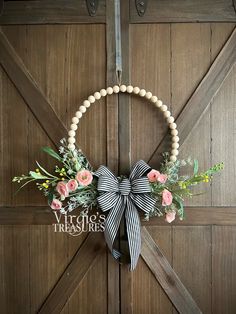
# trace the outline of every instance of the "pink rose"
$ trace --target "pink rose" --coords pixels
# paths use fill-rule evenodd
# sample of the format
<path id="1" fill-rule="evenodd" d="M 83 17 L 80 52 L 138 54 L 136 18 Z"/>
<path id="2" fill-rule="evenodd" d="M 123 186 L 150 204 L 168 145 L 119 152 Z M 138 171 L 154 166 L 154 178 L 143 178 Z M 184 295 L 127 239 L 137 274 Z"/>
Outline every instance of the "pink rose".
<path id="1" fill-rule="evenodd" d="M 172 204 L 172 196 L 171 192 L 166 189 L 164 189 L 162 193 L 162 206 L 168 206 Z"/>
<path id="2" fill-rule="evenodd" d="M 65 198 L 66 197 L 69 195 L 69 191 L 67 185 L 67 184 L 62 181 L 58 182 L 58 183 L 56 187 L 56 190 L 61 196 Z"/>
<path id="3" fill-rule="evenodd" d="M 165 174 L 159 174 L 158 178 L 157 176 L 157 181 L 163 184 L 167 181 L 167 175 Z"/>
<path id="4" fill-rule="evenodd" d="M 53 199 L 53 200 L 50 206 L 51 206 L 52 209 L 56 210 L 60 210 L 62 207 L 62 203 L 57 199 Z"/>
<path id="5" fill-rule="evenodd" d="M 159 171 L 152 169 L 147 175 L 149 182 L 156 182 L 158 177 L 159 177 L 160 173 Z"/>
<path id="6" fill-rule="evenodd" d="M 67 186 L 68 190 L 71 191 L 75 191 L 78 187 L 78 182 L 74 179 L 72 179 L 68 181 Z"/>
<path id="7" fill-rule="evenodd" d="M 176 212 L 174 211 L 170 211 L 166 213 L 165 220 L 169 223 L 170 223 L 175 220 Z"/>
<path id="8" fill-rule="evenodd" d="M 93 178 L 92 173 L 90 171 L 86 170 L 82 170 L 78 172 L 76 176 L 76 180 L 78 181 L 80 185 L 85 186 L 89 185 L 92 182 Z"/>

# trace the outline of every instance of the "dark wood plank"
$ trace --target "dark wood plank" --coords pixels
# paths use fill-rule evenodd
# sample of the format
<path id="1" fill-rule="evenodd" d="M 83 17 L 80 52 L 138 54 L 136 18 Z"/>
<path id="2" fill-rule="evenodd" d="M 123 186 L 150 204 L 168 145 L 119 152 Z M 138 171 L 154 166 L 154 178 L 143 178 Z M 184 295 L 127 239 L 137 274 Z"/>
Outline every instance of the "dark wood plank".
<path id="1" fill-rule="evenodd" d="M 210 102 L 217 92 L 223 83 L 225 79 L 229 73 L 236 60 L 236 56 L 235 52 L 236 48 L 236 27 L 231 35 L 204 77 L 177 118 L 176 121 L 179 133 L 180 141 L 180 146 L 187 139 L 191 131 L 197 124 L 206 111 Z M 165 143 L 169 138 L 167 134 L 152 155 L 149 160 L 150 164 L 154 163 L 157 158 L 158 158 L 160 153 L 163 152 L 163 147 Z"/>
<path id="2" fill-rule="evenodd" d="M 211 295 L 211 282 L 212 278 L 211 267 L 211 226 L 174 226 L 173 231 L 172 247 L 173 253 L 173 262 L 172 266 L 179 277 L 201 309 L 204 314 L 209 314 L 214 313 L 211 308 L 212 304 Z"/>
<path id="3" fill-rule="evenodd" d="M 131 18 L 130 16 L 131 23 L 155 23 L 164 22 L 168 23 L 173 22 L 201 22 L 214 21 L 218 22 L 229 21 L 236 21 L 235 9 L 233 5 L 232 0 L 202 0 L 198 1 L 190 0 L 187 1 L 183 0 L 149 0 L 145 14 L 141 18 L 137 13 L 135 5 L 135 0 L 131 0 Z"/>
<path id="4" fill-rule="evenodd" d="M 177 218 L 171 225 L 187 225 L 191 226 L 198 225 L 236 225 L 236 211 L 235 207 L 188 207 L 184 210 L 186 210 L 186 220 L 181 221 Z M 143 220 L 142 224 L 147 226 L 156 225 L 166 225 L 164 218 L 155 217 L 149 220 L 148 222 Z"/>
<path id="5" fill-rule="evenodd" d="M 49 225 L 55 222 L 55 217 L 48 206 L 18 206 L 16 207 L 0 207 L 0 225 Z M 182 221 L 177 219 L 171 224 L 174 225 L 236 225 L 236 207 L 186 207 L 186 219 Z M 167 225 L 163 217 L 154 217 L 147 221 L 142 220 L 142 224 L 146 226 L 158 226 Z"/>
<path id="6" fill-rule="evenodd" d="M 105 0 L 100 0 L 97 12 L 95 16 L 91 17 L 88 12 L 86 5 L 86 1 L 68 0 L 56 0 L 58 1 L 50 0 L 40 1 L 5 1 L 3 13 L 0 19 L 0 24 L 62 24 L 87 23 L 91 24 L 96 23 L 105 23 Z"/>
<path id="7" fill-rule="evenodd" d="M 30 310 L 30 293 L 31 293 L 29 284 L 30 278 L 30 266 L 29 247 L 30 235 L 28 226 L 0 226 L 0 279 L 1 283 L 0 288 L 0 295 L 1 313 L 23 313 L 28 314 L 32 313 Z"/>
<path id="8" fill-rule="evenodd" d="M 107 166 L 114 172 L 112 173 L 118 174 L 119 147 L 118 146 L 118 98 L 116 95 L 112 95 L 106 98 L 107 114 Z M 107 60 L 107 86 L 112 86 L 117 84 L 117 80 L 116 75 L 114 68 L 115 60 L 115 39 L 114 34 L 115 30 L 114 15 L 115 17 L 114 2 L 112 1 L 106 1 L 106 38 Z M 108 293 L 107 306 L 107 313 L 119 314 L 120 310 L 120 291 L 119 284 L 120 280 L 119 265 L 111 255 L 109 250 L 107 250 L 107 289 Z"/>
<path id="9" fill-rule="evenodd" d="M 54 110 L 45 97 L 38 86 L 33 78 L 30 74 L 20 58 L 2 31 L 0 31 L 0 61 L 4 69 L 11 80 L 35 116 L 42 127 L 48 135 L 51 140 L 58 146 L 60 139 L 66 136 L 67 132 L 66 128 L 57 115 Z"/>
<path id="10" fill-rule="evenodd" d="M 157 245 L 154 241 L 145 227 L 142 227 L 142 249 L 141 254 L 144 260 L 145 261 L 155 277 L 160 284 L 175 307 L 180 313 L 191 314 L 198 313 L 202 313 L 193 299 L 167 260 Z"/>
<path id="11" fill-rule="evenodd" d="M 103 252 L 106 246 L 103 233 L 90 233 L 67 267 L 51 292 L 40 309 L 39 308 L 39 313 L 58 313 L 61 311 L 67 300 L 72 294 L 80 283 L 89 270 L 94 264 L 98 255 Z"/>
<path id="12" fill-rule="evenodd" d="M 131 117 L 130 106 L 130 97 L 126 95 L 119 94 L 119 163 L 119 174 L 129 174 L 131 162 L 130 153 L 131 148 L 130 144 L 130 121 Z M 125 0 L 121 0 L 120 14 L 121 16 L 121 32 L 122 36 L 121 39 L 122 61 L 122 83 L 128 85 L 129 85 L 130 81 L 129 64 L 129 19 L 129 2 Z M 131 277 L 131 273 L 128 268 L 127 264 L 121 264 L 120 267 L 120 313 L 125 314 L 132 314 L 133 312 L 132 300 Z M 127 243 L 125 239 L 125 232 L 124 219 L 120 229 L 120 244 L 121 250 L 126 251 L 126 247 Z"/>
<path id="13" fill-rule="evenodd" d="M 236 307 L 236 266 L 236 252 L 235 248 L 236 238 L 236 228 L 232 226 L 213 226 L 212 229 L 212 313 L 217 314 L 225 313 L 230 314 L 234 314 Z"/>

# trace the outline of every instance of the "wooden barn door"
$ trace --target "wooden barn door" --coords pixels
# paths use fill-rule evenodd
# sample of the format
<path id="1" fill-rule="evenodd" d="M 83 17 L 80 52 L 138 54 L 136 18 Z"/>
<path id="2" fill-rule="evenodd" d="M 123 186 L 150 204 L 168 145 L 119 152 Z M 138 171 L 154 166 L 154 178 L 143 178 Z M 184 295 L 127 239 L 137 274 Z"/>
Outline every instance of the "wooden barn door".
<path id="1" fill-rule="evenodd" d="M 136 270 L 130 274 L 126 265 L 117 264 L 106 249 L 102 233 L 73 237 L 63 233 L 55 233 L 51 225 L 54 219 L 40 193 L 31 186 L 14 197 L 15 188 L 10 181 L 12 177 L 35 168 L 35 160 L 39 160 L 49 167 L 54 164 L 40 150 L 41 145 L 57 146 L 61 138 L 65 136 L 71 118 L 83 99 L 93 92 L 116 82 L 114 70 L 114 1 L 100 1 L 95 16 L 89 16 L 85 1 L 1 1 L 2 8 L 0 42 L 1 80 L 1 117 L 0 252 L 0 295 L 1 313 L 46 313 L 137 314 L 196 313 L 236 313 L 236 219 L 235 176 L 236 52 L 235 8 L 231 1 L 202 0 L 197 5 L 192 1 L 161 1 L 149 0 L 145 14 L 138 12 L 134 1 L 121 1 L 122 31 L 123 83 L 141 86 L 153 92 L 171 107 L 180 131 L 181 157 L 193 156 L 197 158 L 202 169 L 222 160 L 226 165 L 224 172 L 208 188 L 202 187 L 203 194 L 191 200 L 187 205 L 185 221 L 167 225 L 162 218 L 143 223 L 142 236 L 142 253 Z M 166 125 L 158 112 L 142 100 L 124 95 L 111 97 L 98 103 L 90 109 L 81 122 L 77 141 L 95 168 L 101 164 L 106 164 L 116 173 L 128 173 L 130 164 L 142 158 L 157 169 L 159 164 L 159 153 L 168 149 L 169 145 Z"/>

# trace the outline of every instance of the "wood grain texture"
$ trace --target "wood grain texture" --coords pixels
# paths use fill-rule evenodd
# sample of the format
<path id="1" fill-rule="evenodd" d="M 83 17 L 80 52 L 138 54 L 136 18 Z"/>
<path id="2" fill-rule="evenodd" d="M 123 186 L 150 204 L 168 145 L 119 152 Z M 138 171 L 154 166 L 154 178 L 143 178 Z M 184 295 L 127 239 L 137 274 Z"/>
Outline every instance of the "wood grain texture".
<path id="1" fill-rule="evenodd" d="M 148 89 L 165 103 L 170 104 L 170 25 L 161 25 L 153 24 L 151 25 L 131 25 L 131 80 L 133 85 L 141 88 Z M 161 112 L 159 111 L 146 100 L 139 97 L 132 97 L 131 118 L 131 135 L 132 139 L 131 146 L 131 155 L 132 163 L 141 159 L 147 161 L 156 146 L 161 140 L 167 131 L 167 125 Z M 171 149 L 166 142 L 165 150 Z M 140 39 L 141 37 L 145 38 L 145 45 Z M 157 166 L 156 160 L 154 160 L 152 166 Z"/>
<path id="2" fill-rule="evenodd" d="M 235 9 L 231 0 L 220 0 L 216 1 L 212 0 L 201 0 L 196 3 L 194 0 L 190 1 L 186 1 L 182 0 L 178 1 L 167 0 L 149 0 L 148 2 L 147 9 L 144 16 L 140 17 L 137 12 L 135 6 L 135 0 L 131 0 L 131 23 L 141 23 L 180 22 L 205 22 L 216 21 L 220 22 L 225 21 L 236 21 L 236 16 Z"/>
<path id="3" fill-rule="evenodd" d="M 171 24 L 171 77 L 172 93 L 171 95 L 172 113 L 174 117 L 178 116 L 191 95 L 193 90 L 195 90 L 204 75 L 207 71 L 211 63 L 211 57 L 210 53 L 211 49 L 211 33 L 210 24 L 184 24 Z M 207 169 L 210 165 L 211 159 L 211 155 L 210 122 L 210 112 L 208 109 L 204 114 L 199 122 L 198 127 L 190 131 L 188 139 L 184 143 L 180 135 L 180 140 L 183 144 L 180 150 L 179 158 L 186 158 L 189 156 L 198 159 L 201 170 Z M 203 194 L 189 200 L 186 200 L 186 205 L 196 206 L 211 205 L 211 189 L 202 186 L 198 186 L 193 189 L 195 194 L 201 193 L 204 190 Z M 194 124 L 195 116 L 192 116 L 192 121 L 188 120 L 187 123 Z M 183 170 L 183 173 L 191 171 L 193 170 L 187 167 L 187 170 Z M 186 117 L 185 119 L 190 119 Z"/>
<path id="4" fill-rule="evenodd" d="M 171 303 L 159 284 L 142 258 L 140 257 L 136 270 L 132 274 L 132 300 L 133 310 L 135 314 L 151 313 L 155 313 L 166 314 L 172 313 L 172 307 Z M 172 249 L 171 245 L 172 237 L 172 232 L 171 227 L 167 226 L 162 226 L 157 228 L 153 226 L 151 227 L 147 227 L 147 229 L 150 234 L 152 238 L 158 245 L 161 249 L 170 263 L 172 263 Z"/>
<path id="5" fill-rule="evenodd" d="M 181 313 L 187 313 L 191 314 L 196 313 L 202 313 L 193 299 L 177 275 L 171 267 L 171 266 L 157 245 L 153 240 L 145 227 L 142 227 L 142 249 L 141 253 L 143 258 L 152 272 L 155 277 L 162 287 L 166 293 L 177 310 Z"/>
<path id="6" fill-rule="evenodd" d="M 107 165 L 111 171 L 117 175 L 119 168 L 119 152 L 118 113 L 119 110 L 118 105 L 118 98 L 116 95 L 112 95 L 106 98 L 107 114 Z M 114 3 L 112 0 L 108 0 L 106 3 L 106 43 L 107 59 L 106 70 L 107 74 L 106 81 L 106 86 L 113 86 L 117 84 L 116 78 L 115 67 L 115 40 L 114 35 L 115 29 L 114 18 L 115 14 L 114 7 Z M 107 313 L 111 313 L 118 314 L 120 311 L 120 268 L 118 263 L 114 259 L 108 250 L 107 251 Z"/>
<path id="7" fill-rule="evenodd" d="M 8 40 L 2 31 L 0 33 L 0 43 L 1 51 L 0 58 L 1 64 L 8 75 L 24 99 L 39 121 L 54 143 L 57 144 L 64 135 L 66 131 L 65 126 L 61 122 L 48 102 L 45 97 L 40 90 L 35 81 L 31 76 L 27 70 L 27 69 Z"/>
<path id="8" fill-rule="evenodd" d="M 0 225 L 49 225 L 55 222 L 55 218 L 48 206 L 35 206 L 31 207 L 19 206 L 14 207 L 0 207 Z M 222 225 L 236 225 L 236 216 L 235 207 L 224 207 L 221 206 L 217 207 L 185 207 L 186 214 L 186 218 L 183 222 L 177 219 L 171 224 L 176 225 L 209 225 L 213 224 Z M 146 221 L 142 220 L 142 224 L 146 226 L 161 226 L 166 225 L 164 218 L 157 217 L 153 217 L 150 221 Z"/>
<path id="9" fill-rule="evenodd" d="M 96 258 L 105 248 L 105 243 L 102 234 L 96 233 L 90 233 L 89 235 L 81 247 L 77 252 L 63 273 L 63 274 L 52 290 L 40 309 L 38 313 L 58 313 L 58 311 L 61 311 L 67 300 L 72 294 L 75 290 L 78 285 L 87 273 L 90 268 L 95 264 Z"/>
<path id="10" fill-rule="evenodd" d="M 30 294 L 31 294 L 29 282 L 30 282 L 30 266 L 29 243 L 30 239 L 29 228 L 28 226 L 0 226 L 0 278 L 1 282 L 0 289 L 0 293 L 1 313 L 30 313 Z"/>
<path id="11" fill-rule="evenodd" d="M 176 122 L 178 126 L 179 136 L 181 140 L 180 145 L 187 139 L 189 135 L 191 130 L 196 126 L 200 119 L 206 111 L 209 104 L 212 99 L 215 95 L 225 79 L 229 73 L 236 60 L 236 56 L 234 52 L 236 48 L 236 30 L 235 28 L 230 37 L 217 57 L 191 97 L 177 118 Z M 160 151 L 163 151 L 163 145 L 168 138 L 166 135 L 152 156 L 149 162 L 152 162 L 157 156 Z"/>
<path id="12" fill-rule="evenodd" d="M 119 97 L 119 166 L 119 174 L 129 174 L 130 170 L 131 162 L 131 115 L 130 100 L 128 96 L 120 94 Z M 130 50 L 129 7 L 129 2 L 125 0 L 120 1 L 121 27 L 121 31 L 122 37 L 121 41 L 122 57 L 122 83 L 129 85 L 130 79 Z M 125 314 L 133 314 L 132 297 L 132 288 L 131 273 L 128 268 L 127 264 L 120 264 L 120 313 Z M 120 230 L 120 247 L 122 252 L 122 250 L 126 251 L 127 245 L 127 236 L 125 232 L 125 226 L 124 219 L 122 219 Z"/>
<path id="13" fill-rule="evenodd" d="M 105 23 L 105 1 L 103 0 L 99 1 L 99 5 L 95 17 L 91 17 L 88 12 L 86 5 L 86 1 L 66 0 L 52 1 L 54 0 L 43 0 L 39 1 L 5 1 L 3 13 L 0 19 L 0 24 L 58 24 L 87 23 L 91 24 L 96 23 Z"/>
<path id="14" fill-rule="evenodd" d="M 196 302 L 204 314 L 213 313 L 211 307 L 211 281 L 212 277 L 211 270 L 211 226 L 206 226 L 186 227 L 178 226 L 173 228 L 173 268 Z"/>
<path id="15" fill-rule="evenodd" d="M 236 234 L 236 227 L 218 226 L 213 226 L 212 233 L 212 243 L 213 247 L 212 252 L 212 275 L 213 273 L 212 282 L 212 312 L 217 314 L 224 313 L 231 314 L 235 313 L 236 307 L 236 270 L 235 266 L 236 262 L 236 252 L 235 248 Z"/>

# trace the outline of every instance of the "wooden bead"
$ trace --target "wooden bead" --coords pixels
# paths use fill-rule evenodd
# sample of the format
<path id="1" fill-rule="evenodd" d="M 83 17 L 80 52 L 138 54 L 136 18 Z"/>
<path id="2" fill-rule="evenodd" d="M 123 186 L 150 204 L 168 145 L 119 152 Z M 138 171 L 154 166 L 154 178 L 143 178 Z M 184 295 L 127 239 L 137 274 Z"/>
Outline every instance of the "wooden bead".
<path id="1" fill-rule="evenodd" d="M 140 90 L 140 88 L 138 87 L 134 87 L 133 92 L 135 94 L 139 94 Z"/>
<path id="2" fill-rule="evenodd" d="M 147 99 L 151 99 L 152 95 L 152 93 L 151 92 L 147 92 L 145 96 Z"/>
<path id="3" fill-rule="evenodd" d="M 133 91 L 133 86 L 129 85 L 128 87 L 127 85 L 127 91 L 128 93 L 132 93 Z"/>
<path id="4" fill-rule="evenodd" d="M 88 101 L 91 103 L 94 103 L 95 101 L 95 97 L 91 95 L 91 96 L 88 97 Z"/>
<path id="5" fill-rule="evenodd" d="M 177 159 L 177 157 L 172 155 L 171 157 L 170 155 L 170 161 L 175 162 Z"/>
<path id="6" fill-rule="evenodd" d="M 70 144 L 69 143 L 68 148 L 73 151 L 75 149 L 75 145 L 74 144 Z"/>
<path id="7" fill-rule="evenodd" d="M 175 136 L 178 135 L 178 130 L 177 129 L 173 129 L 172 131 L 171 129 L 171 135 Z"/>
<path id="8" fill-rule="evenodd" d="M 171 152 L 171 153 L 173 156 L 177 156 L 179 153 L 180 152 L 176 149 L 173 149 Z"/>
<path id="9" fill-rule="evenodd" d="M 68 139 L 68 143 L 73 144 L 75 143 L 75 138 L 73 137 L 69 137 Z"/>
<path id="10" fill-rule="evenodd" d="M 76 134 L 74 130 L 70 130 L 68 133 L 69 137 L 75 137 Z"/>
<path id="11" fill-rule="evenodd" d="M 115 85 L 113 88 L 113 92 L 115 93 L 119 93 L 120 89 L 118 85 Z"/>
<path id="12" fill-rule="evenodd" d="M 100 92 L 95 92 L 94 94 L 94 98 L 97 100 L 98 100 L 102 97 L 101 96 Z"/>
<path id="13" fill-rule="evenodd" d="M 155 104 L 159 109 L 163 104 L 161 100 L 157 100 L 157 102 Z"/>
<path id="14" fill-rule="evenodd" d="M 101 89 L 100 92 L 101 96 L 104 97 L 107 95 L 107 91 L 105 89 Z"/>
<path id="15" fill-rule="evenodd" d="M 114 94 L 113 93 L 113 88 L 112 87 L 108 87 L 106 90 L 108 95 Z"/>
<path id="16" fill-rule="evenodd" d="M 164 113 L 164 117 L 167 118 L 169 118 L 171 115 L 170 111 L 166 110 L 168 111 L 162 112 Z M 168 119 L 167 120 L 168 122 Z"/>
<path id="17" fill-rule="evenodd" d="M 166 109 L 168 109 L 166 105 L 162 105 L 160 108 L 162 112 L 163 111 L 164 112 L 168 110 Z"/>
<path id="18" fill-rule="evenodd" d="M 173 123 L 174 121 L 174 117 L 170 116 L 169 118 L 168 116 L 167 122 L 169 123 Z"/>
<path id="19" fill-rule="evenodd" d="M 179 141 L 179 137 L 177 136 L 173 136 L 172 138 L 172 142 L 174 142 L 178 143 Z"/>
<path id="20" fill-rule="evenodd" d="M 121 85 L 120 88 L 121 93 L 122 92 L 126 92 L 127 88 L 126 85 Z"/>
<path id="21" fill-rule="evenodd" d="M 73 117 L 72 120 L 73 125 L 74 124 L 78 124 L 79 123 L 79 119 L 77 117 Z"/>
<path id="22" fill-rule="evenodd" d="M 152 101 L 150 102 L 156 103 L 158 99 L 156 96 L 152 96 L 150 100 Z"/>
<path id="23" fill-rule="evenodd" d="M 76 116 L 79 120 L 82 116 L 82 112 L 78 111 L 76 112 Z"/>
<path id="24" fill-rule="evenodd" d="M 179 143 L 175 142 L 173 143 L 172 144 L 172 148 L 174 149 L 178 149 L 179 147 Z"/>
<path id="25" fill-rule="evenodd" d="M 143 97 L 146 95 L 146 90 L 145 89 L 141 89 L 139 93 L 140 96 Z"/>
<path id="26" fill-rule="evenodd" d="M 78 128 L 76 124 L 71 124 L 70 129 L 76 131 L 77 129 Z"/>
<path id="27" fill-rule="evenodd" d="M 177 127 L 176 123 L 170 123 L 169 125 L 170 129 L 176 129 Z"/>
<path id="28" fill-rule="evenodd" d="M 91 104 L 92 103 L 88 100 L 84 100 L 86 101 L 83 101 L 83 106 L 86 106 L 84 107 L 89 108 Z"/>
<path id="29" fill-rule="evenodd" d="M 81 113 L 85 113 L 86 111 L 86 107 L 85 106 L 81 106 L 80 105 L 79 110 Z"/>

